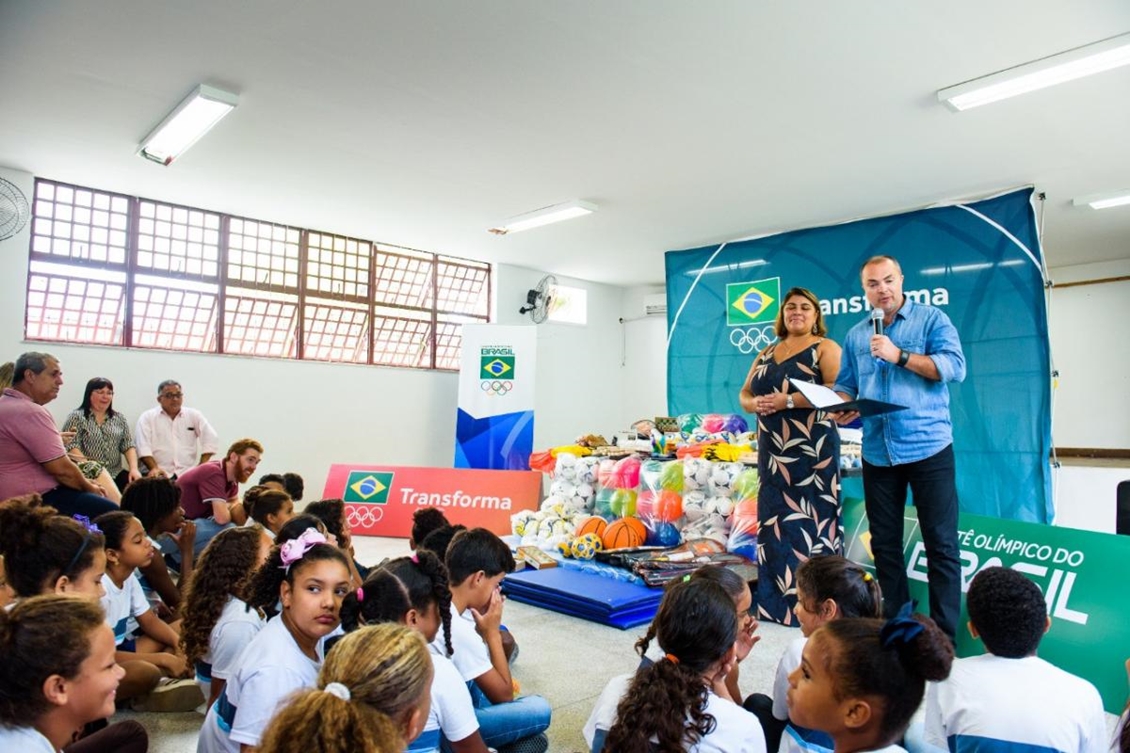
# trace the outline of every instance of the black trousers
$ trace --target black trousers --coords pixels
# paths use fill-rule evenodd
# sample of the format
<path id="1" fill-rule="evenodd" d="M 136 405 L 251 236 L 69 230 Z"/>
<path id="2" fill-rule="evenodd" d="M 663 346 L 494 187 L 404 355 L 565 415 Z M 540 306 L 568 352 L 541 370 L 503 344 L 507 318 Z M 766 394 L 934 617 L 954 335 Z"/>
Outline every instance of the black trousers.
<path id="1" fill-rule="evenodd" d="M 878 466 L 863 462 L 863 478 L 866 509 L 879 582 L 883 593 L 885 614 L 890 618 L 910 599 L 904 553 L 904 513 L 908 488 L 912 491 L 927 559 L 930 616 L 953 640 L 960 617 L 961 568 L 957 529 L 959 507 L 956 489 L 954 452 L 951 444 L 933 456 L 916 462 L 892 466 Z"/>

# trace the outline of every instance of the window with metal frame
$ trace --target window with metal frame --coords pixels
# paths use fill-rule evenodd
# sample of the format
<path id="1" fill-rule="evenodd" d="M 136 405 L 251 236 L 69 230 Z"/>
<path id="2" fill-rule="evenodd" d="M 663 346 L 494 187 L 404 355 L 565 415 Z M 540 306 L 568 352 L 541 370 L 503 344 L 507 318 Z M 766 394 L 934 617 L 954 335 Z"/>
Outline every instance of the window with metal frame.
<path id="1" fill-rule="evenodd" d="M 458 370 L 464 322 L 490 322 L 492 285 L 490 264 L 142 198 L 37 178 L 30 249 L 25 337 L 36 340 L 447 370 Z"/>

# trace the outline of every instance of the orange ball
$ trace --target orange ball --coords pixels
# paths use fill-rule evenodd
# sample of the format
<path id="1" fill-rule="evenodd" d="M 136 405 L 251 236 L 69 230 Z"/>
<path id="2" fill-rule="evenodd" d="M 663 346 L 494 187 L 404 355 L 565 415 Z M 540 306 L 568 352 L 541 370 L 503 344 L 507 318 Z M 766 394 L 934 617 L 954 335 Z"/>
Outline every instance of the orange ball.
<path id="1" fill-rule="evenodd" d="M 666 522 L 673 522 L 682 516 L 683 512 L 683 504 L 682 495 L 677 492 L 669 490 L 662 490 L 657 497 L 654 508 L 654 515 L 658 520 Z"/>
<path id="2" fill-rule="evenodd" d="M 598 516 L 594 516 L 586 519 L 576 528 L 575 534 L 576 538 L 588 533 L 593 533 L 602 539 L 608 524 L 606 520 Z"/>
<path id="3" fill-rule="evenodd" d="M 646 529 L 638 519 L 632 518 L 624 518 L 608 525 L 603 534 L 602 541 L 606 550 L 636 547 L 643 545 L 646 538 Z"/>

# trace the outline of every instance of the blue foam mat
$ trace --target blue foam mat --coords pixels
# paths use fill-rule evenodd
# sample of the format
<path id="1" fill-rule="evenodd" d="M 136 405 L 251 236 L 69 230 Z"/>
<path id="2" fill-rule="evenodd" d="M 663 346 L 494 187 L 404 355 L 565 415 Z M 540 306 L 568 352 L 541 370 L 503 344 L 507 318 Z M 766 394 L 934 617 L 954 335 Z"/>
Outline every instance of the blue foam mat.
<path id="1" fill-rule="evenodd" d="M 652 589 L 638 584 L 619 581 L 589 573 L 557 567 L 541 570 L 526 570 L 507 575 L 503 582 L 503 590 L 509 597 L 519 601 L 584 619 L 624 629 L 650 622 L 663 595 L 662 589 Z"/>

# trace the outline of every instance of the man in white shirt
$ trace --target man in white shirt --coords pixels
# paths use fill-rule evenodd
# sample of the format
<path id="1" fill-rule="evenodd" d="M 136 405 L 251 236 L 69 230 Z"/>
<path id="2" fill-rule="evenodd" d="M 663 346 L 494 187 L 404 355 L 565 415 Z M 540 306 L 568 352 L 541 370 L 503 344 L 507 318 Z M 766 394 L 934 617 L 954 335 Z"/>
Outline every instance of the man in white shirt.
<path id="1" fill-rule="evenodd" d="M 183 406 L 183 392 L 180 384 L 173 380 L 166 380 L 159 385 L 157 398 L 159 406 L 146 411 L 139 417 L 134 437 L 140 462 L 148 469 L 147 473 L 176 477 L 188 470 L 209 460 L 218 450 L 218 435 L 200 411 Z"/>

